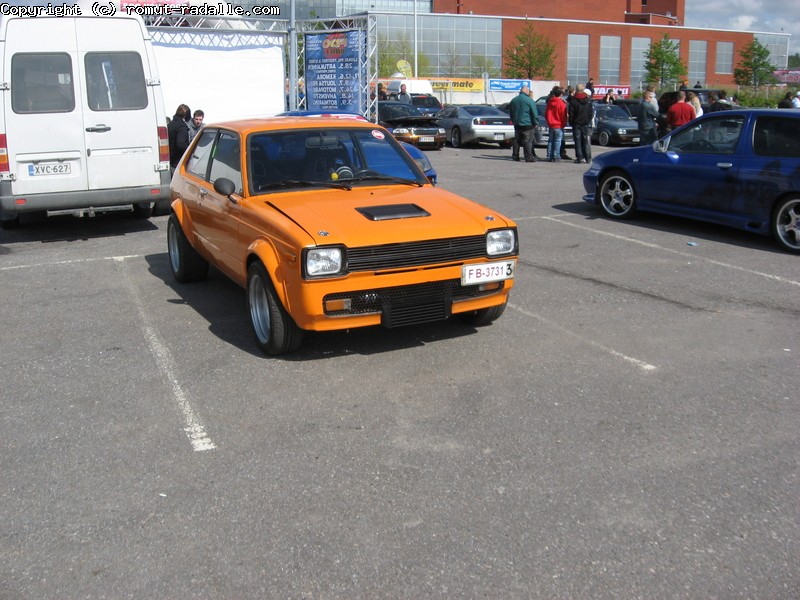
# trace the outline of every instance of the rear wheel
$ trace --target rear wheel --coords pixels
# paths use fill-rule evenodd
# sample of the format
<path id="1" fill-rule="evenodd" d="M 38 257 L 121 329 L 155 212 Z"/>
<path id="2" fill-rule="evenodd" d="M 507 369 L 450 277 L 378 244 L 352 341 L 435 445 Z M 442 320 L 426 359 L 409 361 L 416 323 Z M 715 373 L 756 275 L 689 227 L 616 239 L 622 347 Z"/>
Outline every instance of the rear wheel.
<path id="1" fill-rule="evenodd" d="M 153 204 L 149 202 L 133 204 L 133 217 L 138 218 L 147 219 L 153 216 L 154 211 Z"/>
<path id="2" fill-rule="evenodd" d="M 504 149 L 512 148 L 513 144 L 513 140 L 506 140 L 504 141 L 499 143 L 499 146 Z"/>
<path id="3" fill-rule="evenodd" d="M 487 308 L 470 311 L 463 313 L 459 313 L 457 316 L 461 321 L 467 324 L 475 326 L 483 326 L 487 325 L 501 316 L 504 312 L 507 304 L 503 302 L 503 304 Z"/>
<path id="4" fill-rule="evenodd" d="M 207 275 L 209 266 L 207 261 L 196 252 L 187 239 L 176 216 L 172 214 L 169 218 L 167 226 L 168 251 L 171 269 L 176 280 L 183 283 L 203 280 Z"/>
<path id="5" fill-rule="evenodd" d="M 631 217 L 636 212 L 636 200 L 634 187 L 629 177 L 624 173 L 617 171 L 605 175 L 601 181 L 599 192 L 599 199 L 602 208 L 607 215 L 613 218 L 623 219 Z"/>
<path id="6" fill-rule="evenodd" d="M 451 144 L 453 148 L 458 148 L 462 146 L 462 139 L 460 129 L 457 127 L 453 127 L 451 134 Z"/>
<path id="7" fill-rule="evenodd" d="M 800 197 L 790 197 L 779 201 L 773 212 L 771 223 L 771 229 L 773 236 L 782 248 L 794 253 L 800 253 Z"/>
<path id="8" fill-rule="evenodd" d="M 297 349 L 301 345 L 303 332 L 285 310 L 279 300 L 266 270 L 261 262 L 253 262 L 248 269 L 247 288 L 248 306 L 252 324 L 258 346 L 265 354 L 273 356 L 288 353 Z"/>
<path id="9" fill-rule="evenodd" d="M 13 213 L 7 213 L 0 211 L 0 229 L 6 230 L 17 229 L 20 225 L 19 215 L 13 215 L 12 217 Z"/>

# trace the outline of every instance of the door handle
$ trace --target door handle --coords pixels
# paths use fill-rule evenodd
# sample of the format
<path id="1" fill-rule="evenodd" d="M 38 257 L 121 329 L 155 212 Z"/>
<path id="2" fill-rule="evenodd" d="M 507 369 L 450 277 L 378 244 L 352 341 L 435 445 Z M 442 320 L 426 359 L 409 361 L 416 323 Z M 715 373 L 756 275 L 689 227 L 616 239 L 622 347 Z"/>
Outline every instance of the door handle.
<path id="1" fill-rule="evenodd" d="M 204 189 L 205 188 L 200 188 L 199 190 L 199 194 L 201 197 L 201 198 L 206 196 L 209 193 L 208 190 Z"/>
<path id="2" fill-rule="evenodd" d="M 93 132 L 102 133 L 107 132 L 111 130 L 111 128 L 112 127 L 101 124 L 91 127 L 89 127 L 85 128 L 86 132 Z"/>
<path id="3" fill-rule="evenodd" d="M 731 163 L 717 163 L 717 167 L 721 169 L 726 170 L 732 168 L 733 164 Z"/>

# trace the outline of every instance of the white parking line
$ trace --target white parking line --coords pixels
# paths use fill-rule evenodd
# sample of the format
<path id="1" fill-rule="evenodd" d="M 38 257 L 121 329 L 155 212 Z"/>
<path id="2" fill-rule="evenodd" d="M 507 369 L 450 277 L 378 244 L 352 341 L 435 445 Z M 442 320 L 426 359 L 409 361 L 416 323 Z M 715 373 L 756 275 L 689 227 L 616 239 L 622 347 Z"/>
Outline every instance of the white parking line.
<path id="1" fill-rule="evenodd" d="M 800 282 L 775 275 L 741 267 L 689 253 L 680 251 L 670 248 L 624 236 L 608 232 L 600 231 L 594 228 L 569 222 L 560 217 L 543 216 L 538 218 L 555 222 L 565 225 L 597 234 L 667 252 L 692 259 L 696 261 L 702 261 L 714 265 L 755 275 L 783 283 L 800 287 Z"/>
<path id="2" fill-rule="evenodd" d="M 125 259 L 131 257 L 112 257 L 116 263 L 122 266 L 123 277 L 139 316 L 140 327 L 159 368 L 170 384 L 173 395 L 183 415 L 185 425 L 184 429 L 194 451 L 206 451 L 215 449 L 216 445 L 212 442 L 188 399 L 177 378 L 175 362 L 168 348 L 160 338 L 151 323 L 143 302 L 125 266 Z"/>
<path id="3" fill-rule="evenodd" d="M 552 328 L 579 339 L 600 350 L 634 365 L 646 372 L 654 371 L 657 367 L 639 359 L 632 357 L 608 347 L 588 339 L 583 335 L 568 329 L 541 316 L 509 302 L 508 306 L 513 309 L 518 311 L 526 316 L 533 318 Z"/>
<path id="4" fill-rule="evenodd" d="M 53 266 L 86 263 L 107 260 L 119 261 L 130 258 L 138 258 L 142 255 L 124 255 L 120 256 L 103 257 L 80 259 L 57 261 L 54 261 L 39 263 L 26 264 L 0 267 L 0 271 L 6 271 L 29 268 L 34 268 L 48 266 Z"/>

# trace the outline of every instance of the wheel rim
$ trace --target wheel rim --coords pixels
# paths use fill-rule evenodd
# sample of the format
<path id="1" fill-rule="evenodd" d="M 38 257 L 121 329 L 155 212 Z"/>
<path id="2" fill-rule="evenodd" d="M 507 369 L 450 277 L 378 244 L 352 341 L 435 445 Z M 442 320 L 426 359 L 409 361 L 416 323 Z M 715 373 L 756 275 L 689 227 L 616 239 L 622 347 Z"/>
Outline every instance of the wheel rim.
<path id="1" fill-rule="evenodd" d="M 600 145 L 605 146 L 607 146 L 609 142 L 609 136 L 607 132 L 601 132 L 599 135 L 599 141 Z"/>
<path id="2" fill-rule="evenodd" d="M 452 143 L 453 147 L 459 147 L 460 145 L 460 133 L 458 129 L 453 129 L 452 134 Z"/>
<path id="3" fill-rule="evenodd" d="M 606 212 L 615 216 L 621 216 L 627 214 L 632 209 L 634 200 L 634 193 L 630 182 L 625 178 L 621 176 L 609 176 L 603 183 L 600 192 L 600 197 L 602 205 Z"/>
<path id="4" fill-rule="evenodd" d="M 180 269 L 180 259 L 177 235 L 177 232 L 174 224 L 170 221 L 168 224 L 168 252 L 171 266 L 174 273 L 177 273 Z"/>
<path id="5" fill-rule="evenodd" d="M 271 329 L 270 322 L 270 310 L 264 283 L 258 274 L 252 274 L 248 288 L 250 312 L 252 323 L 257 337 L 262 344 L 266 344 L 269 342 Z"/>
<path id="6" fill-rule="evenodd" d="M 795 199 L 787 202 L 781 207 L 780 211 L 776 216 L 776 232 L 783 244 L 787 247 L 800 252 L 800 199 Z"/>

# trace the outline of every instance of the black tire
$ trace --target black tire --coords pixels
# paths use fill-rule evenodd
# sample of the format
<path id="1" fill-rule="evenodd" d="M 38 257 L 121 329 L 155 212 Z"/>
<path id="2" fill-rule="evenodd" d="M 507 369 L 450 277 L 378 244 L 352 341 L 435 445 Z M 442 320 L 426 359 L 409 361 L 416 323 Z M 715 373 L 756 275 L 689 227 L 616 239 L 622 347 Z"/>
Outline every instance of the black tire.
<path id="1" fill-rule="evenodd" d="M 252 263 L 248 269 L 247 284 L 247 298 L 249 312 L 257 344 L 264 353 L 271 356 L 275 356 L 289 353 L 299 348 L 302 342 L 303 332 L 286 311 L 278 299 L 270 278 L 265 268 L 261 262 L 256 261 Z"/>
<path id="2" fill-rule="evenodd" d="M 505 149 L 507 149 L 512 148 L 513 144 L 513 140 L 506 140 L 504 141 L 499 143 L 500 148 Z"/>
<path id="3" fill-rule="evenodd" d="M 463 313 L 458 313 L 457 316 L 462 322 L 474 326 L 484 326 L 489 324 L 498 318 L 504 313 L 507 304 L 503 302 L 503 304 L 483 309 L 476 310 Z"/>
<path id="4" fill-rule="evenodd" d="M 133 210 L 132 214 L 134 218 L 148 219 L 153 216 L 154 210 L 153 205 L 148 202 L 146 203 L 133 204 Z"/>
<path id="5" fill-rule="evenodd" d="M 454 127 L 451 132 L 451 144 L 453 148 L 458 148 L 463 146 L 462 141 L 461 133 L 459 127 Z"/>
<path id="6" fill-rule="evenodd" d="M 167 228 L 169 262 L 174 276 L 178 282 L 185 283 L 206 279 L 209 265 L 207 261 L 197 253 L 188 241 L 175 214 L 171 214 L 168 221 Z"/>
<path id="7" fill-rule="evenodd" d="M 782 199 L 777 203 L 773 211 L 770 228 L 773 236 L 780 246 L 787 251 L 794 253 L 800 253 L 800 197 L 795 196 Z"/>
<path id="8" fill-rule="evenodd" d="M 610 137 L 609 133 L 605 131 L 601 131 L 598 135 L 598 141 L 599 145 L 606 147 L 609 146 L 610 142 Z"/>
<path id="9" fill-rule="evenodd" d="M 617 219 L 624 219 L 632 217 L 636 211 L 636 193 L 632 182 L 628 175 L 620 171 L 614 171 L 603 176 L 598 192 L 598 200 L 604 212 L 610 217 Z"/>
<path id="10" fill-rule="evenodd" d="M 153 216 L 166 215 L 170 213 L 171 200 L 170 198 L 166 198 L 155 202 L 153 209 Z"/>
<path id="11" fill-rule="evenodd" d="M 7 230 L 11 230 L 19 228 L 20 224 L 19 215 L 9 218 L 5 218 L 5 214 L 0 220 L 0 229 Z"/>

